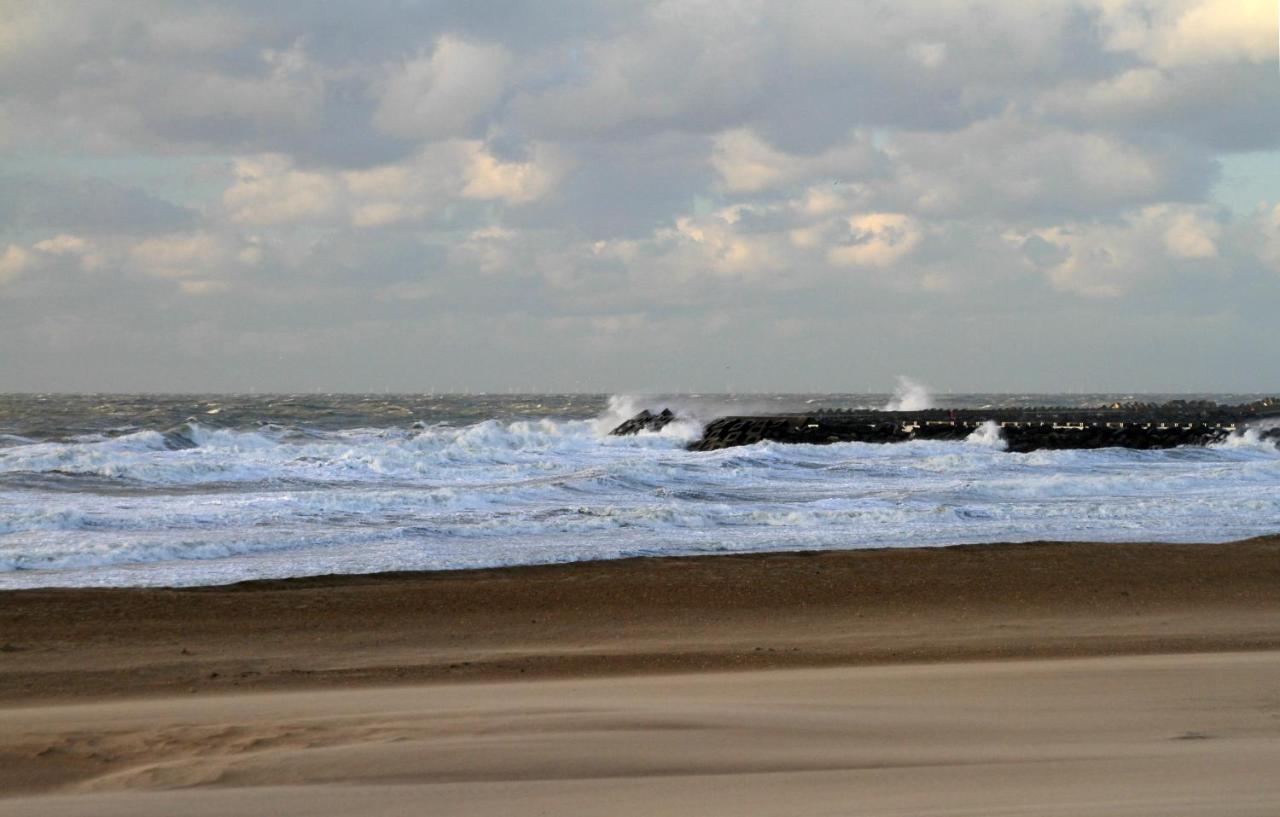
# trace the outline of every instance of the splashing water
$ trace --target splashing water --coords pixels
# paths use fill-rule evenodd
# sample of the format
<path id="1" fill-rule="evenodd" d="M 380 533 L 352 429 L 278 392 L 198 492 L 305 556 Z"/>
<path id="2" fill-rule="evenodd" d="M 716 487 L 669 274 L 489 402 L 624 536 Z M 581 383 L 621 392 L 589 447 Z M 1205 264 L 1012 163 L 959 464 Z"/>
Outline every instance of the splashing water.
<path id="1" fill-rule="evenodd" d="M 923 384 L 909 377 L 900 375 L 896 379 L 896 384 L 893 397 L 883 408 L 887 411 L 922 411 L 933 407 L 933 399 L 927 387 Z"/>
<path id="2" fill-rule="evenodd" d="M 988 420 L 976 429 L 966 438 L 965 442 L 1003 451 L 1008 446 L 999 424 L 994 421 Z"/>

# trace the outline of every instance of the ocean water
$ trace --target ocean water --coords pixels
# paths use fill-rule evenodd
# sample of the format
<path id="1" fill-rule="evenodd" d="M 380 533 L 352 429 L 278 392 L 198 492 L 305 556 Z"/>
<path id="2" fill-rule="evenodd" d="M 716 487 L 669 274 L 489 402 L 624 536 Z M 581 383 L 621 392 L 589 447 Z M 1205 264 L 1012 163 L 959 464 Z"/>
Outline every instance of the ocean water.
<path id="1" fill-rule="evenodd" d="M 1116 449 L 1007 453 L 995 433 L 978 434 L 968 441 L 804 446 L 768 443 L 708 453 L 684 451 L 705 420 L 729 411 L 775 411 L 886 404 L 890 395 L 778 395 L 621 398 L 598 395 L 451 396 L 112 396 L 0 395 L 0 588 L 217 584 L 257 578 L 402 570 L 465 568 L 638 556 L 1040 540 L 1221 541 L 1280 531 L 1280 450 L 1246 433 L 1213 447 L 1147 451 Z M 1097 405 L 1133 395 L 974 395 L 932 397 L 939 406 Z M 608 428 L 640 409 L 671 405 L 690 418 L 656 433 L 624 438 L 607 437 Z M 1193 395 L 1235 403 L 1260 395 Z"/>

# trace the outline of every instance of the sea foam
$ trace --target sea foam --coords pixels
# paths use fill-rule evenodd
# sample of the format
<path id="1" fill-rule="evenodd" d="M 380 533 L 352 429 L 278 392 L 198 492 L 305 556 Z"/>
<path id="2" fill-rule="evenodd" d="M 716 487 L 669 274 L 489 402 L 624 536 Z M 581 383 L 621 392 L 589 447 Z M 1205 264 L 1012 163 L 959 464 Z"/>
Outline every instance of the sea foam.
<path id="1" fill-rule="evenodd" d="M 642 403 L 619 401 L 597 420 L 540 419 L 319 430 L 279 425 L 237 430 L 187 422 L 181 432 L 190 445 L 174 447 L 161 431 L 79 436 L 59 442 L 8 438 L 0 449 L 0 587 L 59 585 L 197 584 L 315 573 L 492 566 L 631 556 L 1035 540 L 1223 540 L 1274 531 L 1280 524 L 1280 454 L 1273 443 L 1247 431 L 1212 447 L 1145 451 L 1118 449 L 1005 452 L 997 426 L 981 428 L 965 441 L 814 445 L 761 444 L 700 454 L 684 448 L 700 432 L 696 420 L 634 437 L 608 437 L 609 425 Z"/>

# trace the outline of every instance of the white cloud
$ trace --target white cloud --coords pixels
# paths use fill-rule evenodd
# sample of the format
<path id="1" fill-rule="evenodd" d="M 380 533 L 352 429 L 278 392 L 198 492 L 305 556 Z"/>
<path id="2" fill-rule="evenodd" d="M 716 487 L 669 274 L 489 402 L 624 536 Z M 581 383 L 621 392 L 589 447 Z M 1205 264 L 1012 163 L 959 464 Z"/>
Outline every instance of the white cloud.
<path id="1" fill-rule="evenodd" d="M 423 209 L 405 204 L 388 202 L 383 201 L 363 204 L 357 204 L 352 207 L 351 214 L 351 221 L 354 226 L 362 228 L 370 228 L 381 227 L 406 221 L 419 217 L 423 214 Z"/>
<path id="2" fill-rule="evenodd" d="M 236 159 L 232 166 L 234 181 L 222 194 L 223 207 L 236 223 L 258 227 L 288 224 L 332 225 L 345 221 L 357 227 L 372 228 L 427 218 L 452 202 L 462 200 L 500 200 L 512 205 L 536 201 L 551 192 L 569 165 L 554 147 L 533 145 L 528 161 L 501 161 L 476 140 L 451 140 L 428 144 L 403 162 L 350 171 L 299 170 L 283 155 L 266 155 Z"/>
<path id="3" fill-rule="evenodd" d="M 792 155 L 774 148 L 749 129 L 740 128 L 722 132 L 715 137 L 711 162 L 720 177 L 722 188 L 733 193 L 753 193 L 790 186 L 824 177 L 838 181 L 849 181 L 866 175 L 876 165 L 877 155 L 866 134 L 856 134 L 846 143 L 812 156 Z"/>
<path id="4" fill-rule="evenodd" d="M 1149 208 L 1144 212 L 1144 218 L 1163 222 L 1163 240 L 1166 251 L 1174 258 L 1193 259 L 1208 259 L 1218 256 L 1217 243 L 1222 233 L 1221 224 L 1193 210 L 1164 206 Z"/>
<path id="5" fill-rule="evenodd" d="M 67 234 L 58 235 L 35 243 L 32 248 L 38 251 L 51 254 L 83 254 L 86 250 L 86 242 L 82 238 Z"/>
<path id="6" fill-rule="evenodd" d="M 594 243 L 588 250 L 593 257 L 612 259 L 646 281 L 645 293 L 659 291 L 696 303 L 699 289 L 711 281 L 737 281 L 744 285 L 737 294 L 749 298 L 753 292 L 831 287 L 848 275 L 847 269 L 894 270 L 893 276 L 876 276 L 870 283 L 898 291 L 938 289 L 941 278 L 930 270 L 912 268 L 912 256 L 924 237 L 924 226 L 906 213 L 857 211 L 856 197 L 831 196 L 819 188 L 799 192 L 795 197 L 767 204 L 735 204 L 703 215 L 680 215 L 671 228 L 657 229 L 646 239 Z"/>
<path id="7" fill-rule="evenodd" d="M 528 162 L 503 162 L 484 150 L 477 144 L 472 147 L 471 157 L 466 170 L 466 183 L 461 192 L 464 197 L 478 199 L 501 199 L 513 204 L 533 201 L 542 197 L 552 189 L 563 172 L 565 163 L 553 150 L 544 147 L 536 149 L 533 156 Z"/>
<path id="8" fill-rule="evenodd" d="M 1053 287 L 1058 290 L 1091 298 L 1115 298 L 1125 293 L 1130 285 L 1126 278 L 1133 272 L 1134 259 L 1127 244 L 1116 240 L 1116 236 L 1111 231 L 1064 228 L 1050 228 L 1036 233 L 1040 238 L 1066 251 L 1064 259 L 1048 268 L 1046 274 Z"/>
<path id="9" fill-rule="evenodd" d="M 1208 177 L 1208 160 L 1186 155 L 1171 147 L 1136 145 L 1108 132 L 1086 132 L 1039 124 L 1010 116 L 1004 116 L 951 132 L 917 132 L 896 134 L 887 150 L 895 163 L 895 177 L 883 190 L 889 201 L 924 215 L 948 217 L 967 216 L 982 212 L 1017 218 L 1031 212 L 1105 212 L 1168 197 L 1192 181 Z"/>
<path id="10" fill-rule="evenodd" d="M 671 326 L 670 349 L 711 334 L 740 350 L 767 334 L 780 361 L 819 324 L 837 340 L 880 319 L 891 327 L 943 327 L 914 333 L 933 350 L 951 330 L 1013 347 L 1042 332 L 1039 317 L 1074 311 L 1113 328 L 1160 309 L 1176 318 L 1218 309 L 1240 315 L 1235 331 L 1265 342 L 1276 333 L 1266 311 L 1280 267 L 1280 210 L 1239 217 L 1213 207 L 1216 154 L 1280 144 L 1280 84 L 1275 78 L 1274 9 L 1258 0 L 941 0 L 853 8 L 843 0 L 659 0 L 638 4 L 569 4 L 566 27 L 528 10 L 497 16 L 478 5 L 367 7 L 345 32 L 316 4 L 257 4 L 250 14 L 215 5 L 87 0 L 73 4 L 20 3 L 0 13 L 0 143 L 22 159 L 0 183 L 0 276 L 41 312 L 67 314 L 101 298 L 104 313 L 149 315 L 162 306 L 203 322 L 198 348 L 230 348 L 246 337 L 268 337 L 314 363 L 329 365 L 314 340 L 341 337 L 375 352 L 391 348 L 412 307 L 424 327 L 453 322 L 461 385 L 493 342 L 482 329 L 519 312 L 529 338 L 558 325 L 579 345 L 545 357 L 575 367 L 582 338 L 657 334 L 652 326 Z M 208 309 L 175 297 L 219 294 L 242 309 Z M 520 368 L 510 360 L 493 359 L 491 383 Z M 1193 321 L 1169 319 L 1170 330 L 1191 338 Z M 712 352 L 692 351 L 691 365 L 705 365 Z"/>
<path id="11" fill-rule="evenodd" d="M 130 255 L 135 265 L 145 273 L 160 278 L 184 278 L 209 274 L 218 271 L 233 254 L 225 240 L 207 232 L 197 231 L 163 236 L 140 241 L 131 248 Z"/>
<path id="12" fill-rule="evenodd" d="M 504 92 L 511 59 L 505 48 L 491 44 L 477 44 L 447 36 L 439 39 L 431 55 L 421 55 L 397 67 L 386 82 L 374 121 L 379 128 L 396 136 L 434 140 L 471 135 L 475 123 L 491 111 Z"/>
<path id="13" fill-rule="evenodd" d="M 1280 274 L 1280 204 L 1273 207 L 1262 207 L 1254 216 L 1249 225 L 1249 235 L 1256 243 L 1258 255 L 1275 273 Z"/>
<path id="14" fill-rule="evenodd" d="M 302 222 L 322 221 L 333 217 L 339 208 L 338 187 L 329 175 L 294 169 L 288 156 L 266 155 L 234 160 L 232 171 L 236 182 L 223 193 L 222 200 L 233 221 L 256 226 Z"/>
<path id="15" fill-rule="evenodd" d="M 723 187 L 732 192 L 754 192 L 777 186 L 798 176 L 790 165 L 795 164 L 789 157 L 767 145 L 748 129 L 738 129 L 722 133 L 716 137 L 712 163 L 721 177 Z"/>
<path id="16" fill-rule="evenodd" d="M 1209 261 L 1218 255 L 1217 241 L 1222 234 L 1221 226 L 1200 208 L 1162 203 L 1131 212 L 1119 221 L 1111 223 L 1073 223 L 1039 230 L 1030 233 L 1061 251 L 1060 259 L 1041 265 L 1054 289 L 1092 298 L 1116 298 L 1143 287 L 1157 286 L 1166 281 L 1179 262 L 1184 264 Z M 1010 235 L 1011 241 L 1024 242 L 1028 235 Z"/>
<path id="17" fill-rule="evenodd" d="M 25 271 L 31 265 L 31 256 L 29 252 L 18 245 L 10 244 L 0 256 L 0 284 L 13 280 Z"/>
<path id="18" fill-rule="evenodd" d="M 426 146 L 413 156 L 400 163 L 344 172 L 337 175 L 337 181 L 344 188 L 351 223 L 357 227 L 378 227 L 421 219 L 435 212 L 455 196 L 463 181 L 463 170 L 467 162 L 468 148 L 459 142 L 442 142 Z"/>
<path id="19" fill-rule="evenodd" d="M 195 296 L 201 296 L 217 294 L 225 292 L 230 288 L 227 282 L 218 280 L 201 279 L 197 280 L 184 280 L 179 282 L 179 290 L 185 294 Z"/>
<path id="20" fill-rule="evenodd" d="M 893 264 L 911 252 L 918 244 L 922 235 L 920 228 L 912 218 L 902 213 L 870 213 L 853 216 L 847 219 L 848 235 L 841 243 L 828 249 L 827 257 L 833 264 L 869 267 L 885 267 Z"/>
<path id="21" fill-rule="evenodd" d="M 908 47 L 907 52 L 911 57 L 925 67 L 932 69 L 939 68 L 945 62 L 947 54 L 947 44 L 943 42 L 917 42 Z"/>
<path id="22" fill-rule="evenodd" d="M 96 270 L 105 263 L 105 256 L 84 238 L 69 234 L 60 234 L 35 242 L 28 247 L 10 243 L 0 255 L 0 283 L 13 280 L 25 273 L 38 269 L 46 270 L 63 258 L 74 260 L 82 270 L 89 271 Z"/>
<path id="23" fill-rule="evenodd" d="M 77 259 L 82 270 L 93 271 L 103 267 L 107 261 L 107 254 L 96 247 L 94 243 L 78 236 L 63 233 L 35 243 L 31 249 L 35 252 L 48 256 L 69 256 Z"/>
<path id="24" fill-rule="evenodd" d="M 778 272 L 782 265 L 778 240 L 775 236 L 746 234 L 736 230 L 737 214 L 731 209 L 704 218 L 682 217 L 677 219 L 674 234 L 680 241 L 680 246 L 695 249 L 695 260 L 689 270 L 696 271 L 700 265 L 717 275 L 749 278 Z"/>
<path id="25" fill-rule="evenodd" d="M 1166 72 L 1148 65 L 1142 65 L 1090 82 L 1081 81 L 1069 83 L 1045 92 L 1039 101 L 1039 105 L 1051 114 L 1063 114 L 1085 119 L 1128 117 L 1138 112 L 1157 110 L 1177 101 L 1179 89 Z"/>
<path id="26" fill-rule="evenodd" d="M 1114 50 L 1133 52 L 1164 68 L 1219 62 L 1274 62 L 1276 58 L 1277 6 L 1270 0 L 1093 0 L 1099 10 L 1109 46 Z"/>
<path id="27" fill-rule="evenodd" d="M 453 248 L 453 256 L 467 267 L 487 275 L 523 276 L 532 272 L 532 267 L 520 265 L 517 259 L 522 257 L 522 246 L 518 235 L 508 230 L 490 227 L 472 231 L 459 245 Z"/>

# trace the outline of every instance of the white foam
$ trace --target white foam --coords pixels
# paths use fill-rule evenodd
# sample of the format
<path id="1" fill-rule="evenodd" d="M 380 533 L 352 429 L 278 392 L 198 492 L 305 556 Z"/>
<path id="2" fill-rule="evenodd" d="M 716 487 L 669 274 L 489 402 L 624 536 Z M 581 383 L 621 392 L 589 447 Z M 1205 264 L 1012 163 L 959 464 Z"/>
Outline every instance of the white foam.
<path id="1" fill-rule="evenodd" d="M 627 437 L 600 436 L 608 421 L 540 421 L 303 433 L 279 427 L 243 432 L 192 425 L 184 432 L 196 447 L 172 451 L 155 431 L 54 443 L 20 442 L 0 449 L 0 588 L 57 584 L 193 584 L 311 573 L 487 566 L 634 555 L 1057 539 L 1224 540 L 1280 528 L 1280 450 L 1248 431 L 1215 447 L 1146 451 L 1124 450 L 1005 452 L 996 427 L 982 427 L 963 442 L 917 441 L 899 444 L 784 445 L 770 442 L 706 453 L 686 452 L 684 443 L 699 433 L 696 423 L 673 423 L 660 432 Z M 618 417 L 637 406 L 616 405 Z"/>
<path id="2" fill-rule="evenodd" d="M 933 407 L 933 400 L 929 390 L 924 384 L 904 375 L 899 375 L 896 379 L 896 384 L 893 398 L 884 407 L 885 411 L 922 411 Z"/>
<path id="3" fill-rule="evenodd" d="M 988 420 L 976 429 L 966 438 L 966 442 L 975 445 L 1004 450 L 1007 446 L 1001 427 L 994 421 Z"/>
<path id="4" fill-rule="evenodd" d="M 1236 431 L 1220 442 L 1212 444 L 1213 447 L 1246 451 L 1257 451 L 1267 453 L 1275 451 L 1280 441 L 1273 437 L 1264 437 L 1262 433 L 1275 427 L 1271 424 L 1259 424 Z"/>

